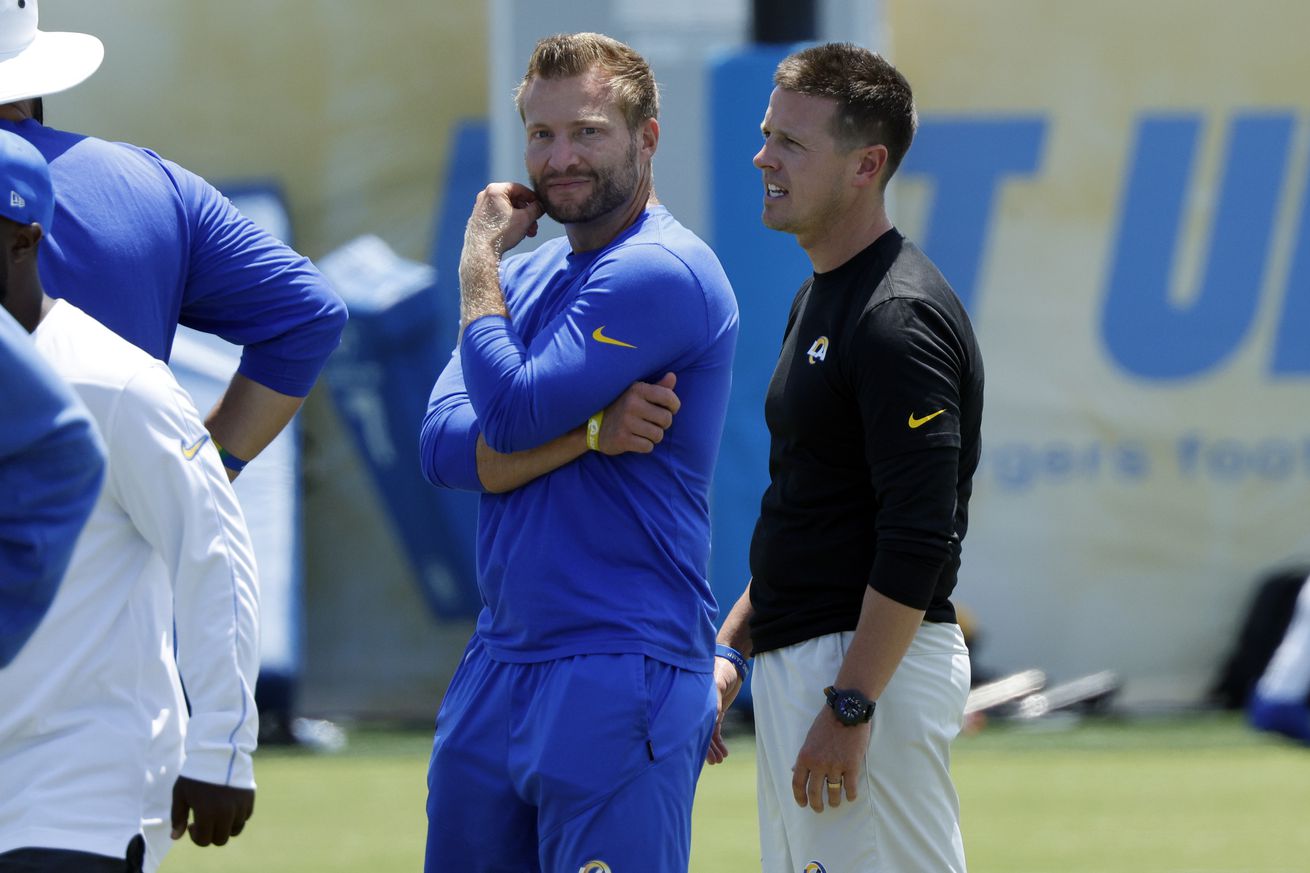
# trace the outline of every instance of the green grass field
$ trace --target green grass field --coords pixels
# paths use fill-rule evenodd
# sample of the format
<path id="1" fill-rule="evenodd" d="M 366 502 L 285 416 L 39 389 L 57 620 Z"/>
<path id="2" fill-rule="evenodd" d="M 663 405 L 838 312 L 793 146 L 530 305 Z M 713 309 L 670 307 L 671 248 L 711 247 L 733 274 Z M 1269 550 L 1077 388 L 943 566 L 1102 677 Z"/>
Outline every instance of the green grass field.
<path id="1" fill-rule="evenodd" d="M 1203 716 L 1131 722 L 1091 722 L 1062 729 L 994 727 L 955 743 L 954 772 L 961 797 L 966 845 L 971 873 L 1304 873 L 1310 869 L 1310 750 L 1255 735 L 1232 716 Z M 245 834 L 223 849 L 178 845 L 164 864 L 163 871 L 317 873 L 366 870 L 381 873 L 420 871 L 425 827 L 425 774 L 430 738 L 424 733 L 358 730 L 345 753 L 323 757 L 272 748 L 258 753 L 258 808 Z M 700 783 L 695 813 L 691 870 L 697 873 L 731 873 L 758 870 L 752 738 L 745 734 L 732 741 L 732 754 L 724 766 L 707 768 Z"/>

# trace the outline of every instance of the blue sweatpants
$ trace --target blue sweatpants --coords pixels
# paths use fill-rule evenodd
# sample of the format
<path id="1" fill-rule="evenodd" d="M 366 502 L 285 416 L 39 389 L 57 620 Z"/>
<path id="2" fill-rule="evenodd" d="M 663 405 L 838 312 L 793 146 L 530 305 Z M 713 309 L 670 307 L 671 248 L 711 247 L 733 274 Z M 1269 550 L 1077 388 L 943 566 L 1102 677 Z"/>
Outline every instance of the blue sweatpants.
<path id="1" fill-rule="evenodd" d="M 492 661 L 475 635 L 439 710 L 429 776 L 426 873 L 456 870 L 478 873 L 630 873 L 685 873 L 689 864 L 692 797 L 712 731 L 716 707 L 711 674 L 686 671 L 637 654 L 585 655 L 527 665 Z"/>

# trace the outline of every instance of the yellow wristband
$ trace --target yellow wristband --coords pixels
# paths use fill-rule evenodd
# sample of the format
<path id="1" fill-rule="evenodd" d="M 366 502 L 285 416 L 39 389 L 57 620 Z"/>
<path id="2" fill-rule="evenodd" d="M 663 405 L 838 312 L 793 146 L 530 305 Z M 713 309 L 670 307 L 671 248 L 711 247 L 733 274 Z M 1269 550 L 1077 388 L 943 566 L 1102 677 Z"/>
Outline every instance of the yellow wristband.
<path id="1" fill-rule="evenodd" d="M 594 451 L 599 451 L 599 435 L 604 415 L 603 411 L 600 411 L 590 417 L 587 423 L 586 432 L 586 439 L 589 450 Z"/>

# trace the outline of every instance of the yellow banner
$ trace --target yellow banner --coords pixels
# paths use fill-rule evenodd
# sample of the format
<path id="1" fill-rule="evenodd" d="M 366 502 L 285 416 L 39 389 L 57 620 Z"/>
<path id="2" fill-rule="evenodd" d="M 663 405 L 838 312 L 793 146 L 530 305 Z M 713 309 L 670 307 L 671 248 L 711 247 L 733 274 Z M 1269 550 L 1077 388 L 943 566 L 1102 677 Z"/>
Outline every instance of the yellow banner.
<path id="1" fill-rule="evenodd" d="M 1255 578 L 1273 566 L 1310 553 L 1310 195 L 1309 56 L 1310 5 L 1260 1 L 1241 8 L 1213 1 L 1070 3 L 889 0 L 890 55 L 915 89 L 923 126 L 893 192 L 893 218 L 933 256 L 968 304 L 980 336 L 988 374 L 983 453 L 958 597 L 977 612 L 989 640 L 979 660 L 999 668 L 1041 667 L 1060 679 L 1108 668 L 1123 672 L 1134 700 L 1184 700 L 1199 697 L 1233 640 Z"/>

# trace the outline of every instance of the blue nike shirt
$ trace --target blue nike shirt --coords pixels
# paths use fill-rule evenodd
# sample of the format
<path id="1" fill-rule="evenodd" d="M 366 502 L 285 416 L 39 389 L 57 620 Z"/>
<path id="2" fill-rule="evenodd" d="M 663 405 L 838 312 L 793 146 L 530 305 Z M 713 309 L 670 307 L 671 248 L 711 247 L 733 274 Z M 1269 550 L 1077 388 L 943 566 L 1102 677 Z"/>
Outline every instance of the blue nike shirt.
<path id="1" fill-rule="evenodd" d="M 152 356 L 167 361 L 179 323 L 244 347 L 239 373 L 279 393 L 300 397 L 308 394 L 329 354 L 336 348 L 346 321 L 346 307 L 316 268 L 306 259 L 243 216 L 219 191 L 194 173 L 145 149 L 51 128 L 29 119 L 18 122 L 0 120 L 0 129 L 15 133 L 32 143 L 48 161 L 57 201 L 52 231 L 42 243 L 39 258 L 40 276 L 48 294 L 67 300 Z"/>
<path id="2" fill-rule="evenodd" d="M 690 670 L 711 670 L 717 608 L 707 580 L 710 533 L 708 495 L 726 412 L 738 323 L 737 306 L 729 282 L 712 250 L 656 205 L 604 249 L 574 255 L 566 239 L 552 240 L 531 253 L 506 259 L 500 271 L 510 320 L 489 315 L 472 323 L 434 388 L 421 433 L 422 464 L 426 477 L 436 486 L 481 491 L 474 454 L 479 433 L 498 452 L 512 452 L 537 447 L 579 426 L 637 381 L 654 382 L 673 371 L 682 407 L 655 452 L 608 457 L 594 451 L 509 493 L 481 495 L 477 546 L 479 585 L 484 605 L 477 631 L 492 658 L 510 662 L 534 662 L 581 654 L 638 653 Z"/>

